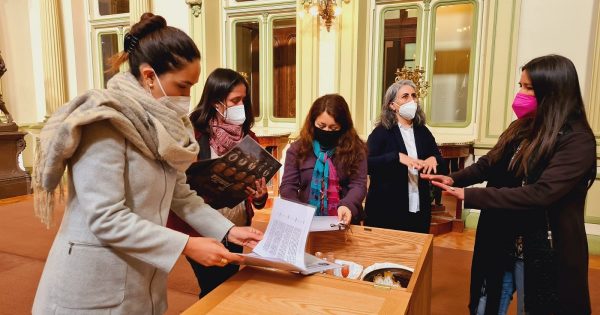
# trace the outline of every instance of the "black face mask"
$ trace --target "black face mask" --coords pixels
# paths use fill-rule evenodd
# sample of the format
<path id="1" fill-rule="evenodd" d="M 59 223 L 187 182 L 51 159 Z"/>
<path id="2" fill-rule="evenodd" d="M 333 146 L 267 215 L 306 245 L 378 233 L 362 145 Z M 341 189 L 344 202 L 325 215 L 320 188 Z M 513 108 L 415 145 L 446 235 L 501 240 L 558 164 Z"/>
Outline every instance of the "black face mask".
<path id="1" fill-rule="evenodd" d="M 314 131 L 314 136 L 315 140 L 317 140 L 323 148 L 329 149 L 335 147 L 338 143 L 338 141 L 342 134 L 342 130 L 334 131 L 326 131 L 321 129 L 315 126 Z"/>

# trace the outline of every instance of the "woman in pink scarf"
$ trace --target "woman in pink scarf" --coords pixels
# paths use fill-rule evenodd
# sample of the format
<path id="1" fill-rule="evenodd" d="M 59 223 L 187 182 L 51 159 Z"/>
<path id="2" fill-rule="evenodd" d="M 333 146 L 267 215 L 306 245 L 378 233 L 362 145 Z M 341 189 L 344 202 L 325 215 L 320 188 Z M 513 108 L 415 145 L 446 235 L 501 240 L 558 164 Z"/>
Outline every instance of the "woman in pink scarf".
<path id="1" fill-rule="evenodd" d="M 254 122 L 249 86 L 246 80 L 237 72 L 230 69 L 218 68 L 208 76 L 201 99 L 195 110 L 190 115 L 190 120 L 194 126 L 195 136 L 200 145 L 198 160 L 205 160 L 221 156 L 230 150 L 247 135 L 258 141 L 254 133 L 250 130 Z M 249 226 L 254 213 L 252 208 L 263 209 L 268 198 L 265 178 L 256 180 L 256 189 L 246 188 L 249 195 L 248 199 L 231 208 L 219 206 L 219 200 L 209 200 L 205 198 L 205 202 L 213 207 L 237 226 Z M 209 267 L 203 266 L 188 258 L 197 278 L 201 291 L 199 297 L 203 297 L 239 270 L 239 265 L 232 265 Z M 192 236 L 197 236 L 197 232 L 172 212 L 167 223 L 168 227 Z M 243 247 L 229 242 L 226 246 L 231 252 L 241 253 Z M 203 195 L 201 191 L 197 191 L 199 195 Z"/>

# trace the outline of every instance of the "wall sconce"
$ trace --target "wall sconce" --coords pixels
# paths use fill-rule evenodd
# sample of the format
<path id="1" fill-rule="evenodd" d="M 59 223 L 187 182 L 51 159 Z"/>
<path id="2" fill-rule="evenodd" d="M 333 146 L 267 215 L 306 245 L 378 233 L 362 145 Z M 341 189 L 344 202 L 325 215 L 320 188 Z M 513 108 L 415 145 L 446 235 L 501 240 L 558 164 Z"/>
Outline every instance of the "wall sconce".
<path id="1" fill-rule="evenodd" d="M 395 82 L 402 80 L 411 80 L 415 84 L 417 88 L 416 90 L 417 98 L 420 99 L 424 98 L 428 93 L 428 89 L 430 86 L 429 82 L 425 80 L 425 72 L 424 68 L 418 66 L 414 69 L 411 67 L 408 68 L 404 67 L 401 69 L 397 69 L 395 73 L 396 75 Z"/>
<path id="2" fill-rule="evenodd" d="M 313 16 L 320 16 L 324 23 L 328 32 L 329 32 L 334 19 L 334 18 L 342 13 L 341 5 L 337 3 L 339 1 L 333 0 L 300 0 L 300 4 L 303 8 L 303 11 L 300 11 L 301 18 L 305 14 L 309 14 Z M 349 0 L 339 0 L 347 4 L 351 1 Z"/>

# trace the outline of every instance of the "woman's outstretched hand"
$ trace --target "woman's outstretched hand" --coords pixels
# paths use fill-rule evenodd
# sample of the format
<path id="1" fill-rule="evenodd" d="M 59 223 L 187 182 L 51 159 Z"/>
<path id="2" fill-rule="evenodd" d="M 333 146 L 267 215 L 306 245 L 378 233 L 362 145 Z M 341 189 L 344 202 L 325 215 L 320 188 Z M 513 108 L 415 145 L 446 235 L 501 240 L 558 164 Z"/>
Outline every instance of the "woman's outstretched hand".
<path id="1" fill-rule="evenodd" d="M 420 177 L 424 179 L 430 180 L 433 185 L 441 188 L 451 195 L 455 196 L 458 200 L 464 200 L 464 189 L 450 186 L 454 183 L 453 179 L 447 176 L 441 175 L 421 174 Z"/>
<path id="2" fill-rule="evenodd" d="M 433 182 L 439 182 L 446 185 L 451 186 L 454 184 L 454 180 L 450 177 L 449 176 L 441 175 L 427 174 L 421 173 L 420 176 L 422 179 L 429 180 Z"/>
<path id="3" fill-rule="evenodd" d="M 235 226 L 229 231 L 227 240 L 236 244 L 252 248 L 254 248 L 258 242 L 262 239 L 264 233 L 252 227 L 241 227 Z"/>

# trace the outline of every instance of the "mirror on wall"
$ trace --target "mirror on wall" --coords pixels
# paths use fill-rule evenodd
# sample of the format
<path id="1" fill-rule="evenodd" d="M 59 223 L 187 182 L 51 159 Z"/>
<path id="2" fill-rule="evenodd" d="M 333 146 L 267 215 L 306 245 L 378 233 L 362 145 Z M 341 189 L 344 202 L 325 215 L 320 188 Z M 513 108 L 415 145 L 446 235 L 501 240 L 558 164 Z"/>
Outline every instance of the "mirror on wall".
<path id="1" fill-rule="evenodd" d="M 469 108 L 468 104 L 470 67 L 473 47 L 474 15 L 475 9 L 472 3 L 465 4 L 456 4 L 442 5 L 435 8 L 434 13 L 435 28 L 434 33 L 434 42 L 433 73 L 431 81 L 431 92 L 429 120 L 429 124 L 444 124 L 467 123 Z"/>
<path id="2" fill-rule="evenodd" d="M 236 70 L 244 75 L 249 83 L 253 110 L 255 117 L 260 116 L 260 71 L 259 67 L 260 63 L 259 21 L 247 21 L 245 22 L 239 22 L 235 24 L 236 66 Z"/>
<path id="3" fill-rule="evenodd" d="M 295 18 L 288 18 L 286 19 L 277 19 L 273 21 L 273 27 L 272 31 L 273 37 L 273 115 L 276 118 L 296 118 L 296 22 Z"/>
<path id="4" fill-rule="evenodd" d="M 384 14 L 383 32 L 384 36 L 383 41 L 383 65 L 382 98 L 389 86 L 394 82 L 396 75 L 396 70 L 405 67 L 415 67 L 416 61 L 416 44 L 418 20 L 418 13 L 416 9 L 398 9 L 387 10 Z"/>
<path id="5" fill-rule="evenodd" d="M 108 63 L 109 58 L 119 52 L 119 38 L 117 33 L 105 33 L 99 35 L 100 39 L 101 60 L 103 61 L 101 70 L 103 82 L 103 87 L 105 88 L 109 80 L 114 74 L 106 72 L 111 67 L 109 61 Z"/>

